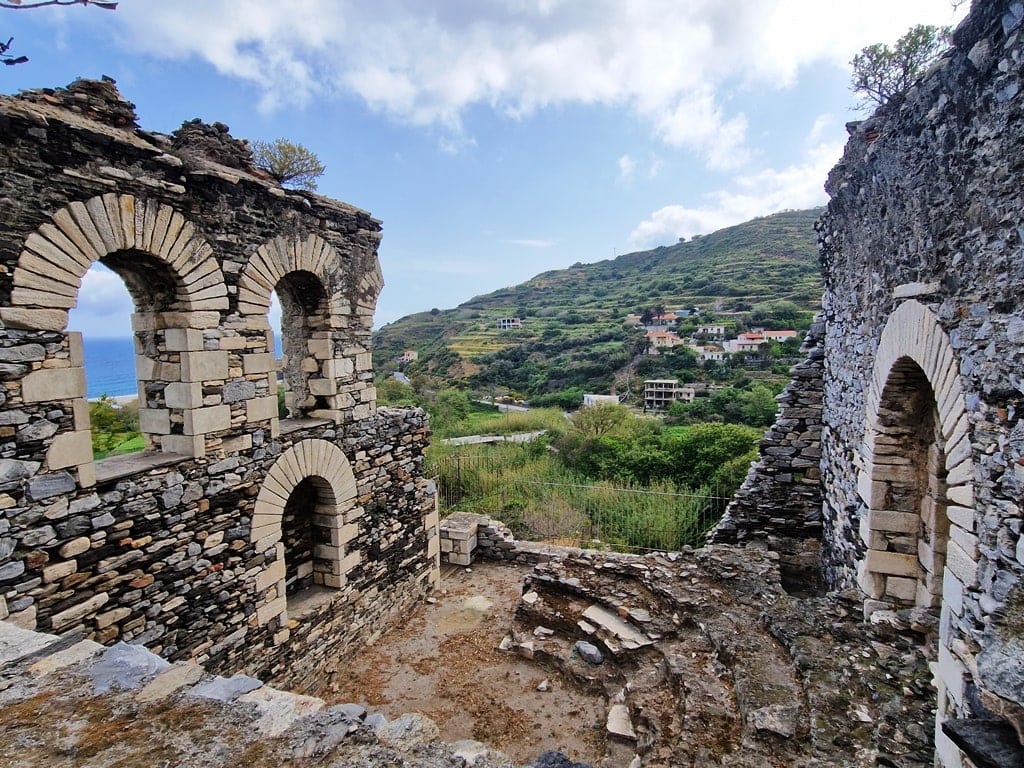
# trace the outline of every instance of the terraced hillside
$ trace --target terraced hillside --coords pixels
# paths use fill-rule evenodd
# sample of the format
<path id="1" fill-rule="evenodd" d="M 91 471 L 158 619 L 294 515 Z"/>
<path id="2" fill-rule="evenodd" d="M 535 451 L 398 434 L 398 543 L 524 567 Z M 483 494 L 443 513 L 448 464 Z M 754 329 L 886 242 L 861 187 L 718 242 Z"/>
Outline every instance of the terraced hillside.
<path id="1" fill-rule="evenodd" d="M 643 345 L 643 334 L 626 323 L 627 315 L 647 309 L 701 308 L 701 322 L 712 318 L 737 328 L 753 323 L 770 327 L 805 326 L 820 302 L 821 282 L 817 264 L 813 225 L 821 210 L 786 212 L 760 218 L 671 246 L 627 254 L 614 259 L 545 272 L 521 284 L 472 298 L 455 309 L 410 315 L 380 329 L 375 335 L 375 364 L 378 370 L 388 371 L 390 361 L 405 349 L 415 349 L 420 358 L 411 371 L 443 378 L 468 378 L 479 388 L 510 387 L 523 394 L 536 395 L 576 386 L 601 392 L 610 388 L 617 374 L 629 365 Z M 503 317 L 522 317 L 522 329 L 499 330 L 495 321 Z"/>

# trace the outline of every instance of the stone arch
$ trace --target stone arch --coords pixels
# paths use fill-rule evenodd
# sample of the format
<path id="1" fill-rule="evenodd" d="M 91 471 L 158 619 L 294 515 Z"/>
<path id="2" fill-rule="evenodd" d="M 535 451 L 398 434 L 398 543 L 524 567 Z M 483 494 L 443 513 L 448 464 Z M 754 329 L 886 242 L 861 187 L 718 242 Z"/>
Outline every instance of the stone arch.
<path id="1" fill-rule="evenodd" d="M 287 613 L 289 592 L 287 577 L 289 573 L 283 523 L 294 495 L 303 488 L 311 489 L 315 500 L 309 512 L 316 535 L 312 558 L 312 580 L 315 587 L 340 588 L 346 585 L 346 576 L 359 561 L 358 551 L 346 555 L 346 546 L 358 533 L 357 520 L 364 510 L 357 504 L 356 482 L 350 463 L 339 447 L 325 440 L 307 439 L 294 444 L 276 460 L 265 477 L 255 503 L 250 536 L 258 551 L 275 550 L 275 557 L 258 578 L 256 586 L 263 604 L 257 613 L 261 625 Z"/>
<path id="2" fill-rule="evenodd" d="M 67 311 L 75 306 L 82 278 L 93 263 L 118 252 L 134 250 L 150 255 L 169 268 L 176 279 L 178 309 L 182 311 L 227 310 L 227 291 L 222 272 L 213 255 L 213 250 L 181 214 L 158 200 L 141 200 L 132 195 L 108 193 L 85 201 L 74 201 L 58 211 L 26 239 L 14 271 L 11 309 L 23 311 L 8 313 L 23 318 L 20 326 L 43 330 L 64 331 L 67 321 Z"/>
<path id="3" fill-rule="evenodd" d="M 978 587 L 978 545 L 975 528 L 973 464 L 968 417 L 956 354 L 936 316 L 924 304 L 908 299 L 890 315 L 881 335 L 866 399 L 866 429 L 860 449 L 859 494 L 866 505 L 859 527 L 866 553 L 858 566 L 858 583 L 868 599 L 865 614 L 882 607 L 914 607 L 962 613 L 964 591 Z M 937 679 L 939 700 L 937 714 L 939 723 L 955 711 L 964 711 L 965 685 L 973 660 L 959 657 L 951 645 L 949 619 L 939 620 Z"/>
<path id="4" fill-rule="evenodd" d="M 899 483 L 907 457 L 899 455 L 900 447 L 886 423 L 886 412 L 894 403 L 894 398 L 926 387 L 934 403 L 934 440 L 930 441 L 941 452 L 941 465 L 934 468 L 944 484 L 945 514 L 951 524 L 949 538 L 955 539 L 951 564 L 967 581 L 966 586 L 973 586 L 976 575 L 960 555 L 973 562 L 976 558 L 973 515 L 973 463 L 967 414 L 957 360 L 948 337 L 933 313 L 918 301 L 908 299 L 891 314 L 881 335 L 866 399 L 867 421 L 860 452 L 861 466 L 858 489 L 868 508 L 861 521 L 861 533 L 868 552 L 861 564 L 860 585 L 872 598 L 883 599 L 886 587 L 878 579 L 909 577 L 910 560 L 891 556 L 882 546 L 901 536 L 916 535 L 918 529 L 907 531 L 913 521 L 885 508 L 892 499 L 894 483 Z M 970 551 L 956 551 L 965 549 L 955 541 L 962 541 Z M 894 602 L 909 602 L 908 596 Z"/>
<path id="5" fill-rule="evenodd" d="M 193 456 L 202 454 L 206 446 L 191 428 L 191 414 L 201 406 L 201 393 L 193 397 L 197 355 L 203 355 L 202 328 L 215 326 L 228 303 L 226 284 L 211 247 L 184 216 L 163 202 L 110 192 L 84 201 L 71 201 L 26 238 L 13 272 L 10 306 L 0 309 L 0 318 L 8 328 L 66 332 L 70 352 L 68 368 L 31 371 L 22 383 L 28 401 L 71 400 L 74 416 L 74 431 L 57 435 L 47 453 L 46 469 L 77 468 L 79 485 L 90 486 L 95 478 L 89 435 L 90 431 L 81 333 L 67 332 L 68 311 L 76 305 L 83 276 L 97 260 L 106 263 L 122 276 L 137 306 L 132 322 L 137 348 L 136 369 L 140 395 L 140 423 L 150 448 Z M 184 434 L 172 434 L 174 421 L 184 422 Z M 165 364 L 171 355 L 176 362 Z"/>
<path id="6" fill-rule="evenodd" d="M 276 290 L 282 306 L 283 377 L 286 385 L 286 406 L 291 418 L 328 418 L 338 422 L 349 399 L 339 390 L 338 377 L 347 375 L 354 366 L 335 359 L 336 347 L 349 337 L 339 335 L 339 331 L 348 327 L 344 282 L 339 275 L 339 254 L 331 244 L 316 234 L 305 236 L 277 237 L 263 244 L 250 259 L 240 274 L 238 288 L 238 310 L 250 327 L 271 331 L 267 318 L 271 293 Z"/>
<path id="7" fill-rule="evenodd" d="M 315 276 L 320 282 L 325 293 L 330 294 L 332 285 L 331 272 L 338 260 L 338 255 L 333 246 L 317 235 L 311 234 L 304 238 L 297 236 L 290 238 L 279 236 L 263 244 L 249 260 L 240 274 L 238 286 L 238 308 L 241 315 L 266 315 L 270 305 L 270 295 L 285 276 L 293 272 L 305 272 Z"/>

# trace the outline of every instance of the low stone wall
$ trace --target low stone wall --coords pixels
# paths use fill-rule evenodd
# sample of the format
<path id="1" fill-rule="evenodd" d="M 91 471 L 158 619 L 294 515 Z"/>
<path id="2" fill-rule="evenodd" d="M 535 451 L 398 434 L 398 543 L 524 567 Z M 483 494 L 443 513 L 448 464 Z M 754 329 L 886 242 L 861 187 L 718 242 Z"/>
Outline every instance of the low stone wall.
<path id="1" fill-rule="evenodd" d="M 470 566 L 475 556 L 500 557 L 502 552 L 514 549 L 515 541 L 510 530 L 502 523 L 486 516 L 472 513 L 458 512 L 450 515 L 441 521 L 439 531 L 441 561 L 453 565 Z"/>

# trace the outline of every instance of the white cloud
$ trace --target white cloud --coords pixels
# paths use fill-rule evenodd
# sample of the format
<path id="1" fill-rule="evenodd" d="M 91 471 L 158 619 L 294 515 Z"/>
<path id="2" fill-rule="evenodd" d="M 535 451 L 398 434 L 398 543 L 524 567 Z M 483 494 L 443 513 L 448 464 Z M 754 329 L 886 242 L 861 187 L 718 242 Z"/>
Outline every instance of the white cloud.
<path id="1" fill-rule="evenodd" d="M 823 205 L 826 201 L 823 183 L 829 170 L 840 157 L 842 150 L 842 143 L 822 143 L 812 148 L 802 162 L 780 169 L 765 169 L 752 174 L 734 177 L 730 187 L 707 195 L 708 203 L 695 207 L 669 205 L 655 211 L 635 228 L 628 239 L 632 247 L 643 248 L 673 242 L 679 238 L 707 233 L 760 216 L 786 209 L 800 209 Z"/>
<path id="2" fill-rule="evenodd" d="M 649 179 L 653 180 L 659 175 L 663 166 L 663 161 L 657 157 L 653 157 L 647 175 Z"/>
<path id="3" fill-rule="evenodd" d="M 121 277 L 97 262 L 83 276 L 76 307 L 70 311 L 68 327 L 88 335 L 107 337 L 132 335 L 130 317 L 135 308 Z"/>
<path id="4" fill-rule="evenodd" d="M 628 180 L 632 178 L 636 165 L 635 161 L 627 154 L 620 157 L 617 162 L 621 180 Z"/>
<path id="5" fill-rule="evenodd" d="M 805 144 L 812 147 L 820 143 L 828 130 L 835 123 L 831 114 L 822 114 L 816 118 L 806 139 Z"/>
<path id="6" fill-rule="evenodd" d="M 517 119 L 551 105 L 576 104 L 624 107 L 643 119 L 664 143 L 696 152 L 714 169 L 738 169 L 748 160 L 746 115 L 730 108 L 723 87 L 774 88 L 791 86 L 801 69 L 822 63 L 843 66 L 860 47 L 874 41 L 895 39 L 913 23 L 950 21 L 947 0 L 864 0 L 860 3 L 822 3 L 818 0 L 750 0 L 739 6 L 714 0 L 589 0 L 584 4 L 545 0 L 534 3 L 394 0 L 371 4 L 354 0 L 294 0 L 288 3 L 268 3 L 264 0 L 206 0 L 200 2 L 124 3 L 116 15 L 127 46 L 172 58 L 202 57 L 222 73 L 251 82 L 261 89 L 264 109 L 301 104 L 345 92 L 357 95 L 372 109 L 407 123 L 439 126 L 459 137 L 465 108 L 482 104 Z"/>

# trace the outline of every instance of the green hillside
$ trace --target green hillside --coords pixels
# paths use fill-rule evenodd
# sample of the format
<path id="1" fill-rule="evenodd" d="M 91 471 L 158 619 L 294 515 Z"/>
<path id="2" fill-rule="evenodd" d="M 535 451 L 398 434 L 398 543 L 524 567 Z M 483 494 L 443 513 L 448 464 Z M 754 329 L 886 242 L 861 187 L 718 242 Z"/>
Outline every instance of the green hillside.
<path id="1" fill-rule="evenodd" d="M 378 371 L 394 370 L 393 358 L 407 348 L 419 352 L 419 362 L 407 366 L 406 372 L 439 380 L 459 379 L 482 391 L 510 389 L 523 396 L 535 396 L 574 387 L 598 392 L 609 391 L 627 370 L 635 367 L 645 334 L 626 323 L 627 315 L 649 309 L 700 308 L 700 322 L 716 321 L 741 331 L 750 325 L 805 328 L 819 304 L 822 290 L 813 226 L 821 210 L 786 212 L 764 217 L 671 246 L 622 255 L 614 259 L 545 272 L 521 284 L 472 298 L 455 309 L 412 314 L 382 328 L 375 335 L 375 363 Z M 674 373 L 670 358 L 678 357 L 677 366 L 694 367 L 681 351 L 662 356 L 665 373 Z M 500 317 L 522 317 L 523 328 L 501 331 L 495 326 Z M 695 328 L 697 320 L 682 323 L 681 332 Z"/>

